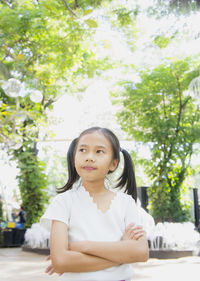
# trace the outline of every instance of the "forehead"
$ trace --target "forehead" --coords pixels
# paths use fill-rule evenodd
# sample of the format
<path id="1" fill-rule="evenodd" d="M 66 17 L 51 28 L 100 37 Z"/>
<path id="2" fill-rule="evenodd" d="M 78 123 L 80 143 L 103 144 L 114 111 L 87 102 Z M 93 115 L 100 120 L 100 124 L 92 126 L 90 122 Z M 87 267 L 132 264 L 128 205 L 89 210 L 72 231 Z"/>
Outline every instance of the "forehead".
<path id="1" fill-rule="evenodd" d="M 102 146 L 105 146 L 107 148 L 112 148 L 111 144 L 108 138 L 103 135 L 102 133 L 98 132 L 94 132 L 92 133 L 88 133 L 80 137 L 79 141 L 78 142 L 78 146 L 83 145 Z"/>

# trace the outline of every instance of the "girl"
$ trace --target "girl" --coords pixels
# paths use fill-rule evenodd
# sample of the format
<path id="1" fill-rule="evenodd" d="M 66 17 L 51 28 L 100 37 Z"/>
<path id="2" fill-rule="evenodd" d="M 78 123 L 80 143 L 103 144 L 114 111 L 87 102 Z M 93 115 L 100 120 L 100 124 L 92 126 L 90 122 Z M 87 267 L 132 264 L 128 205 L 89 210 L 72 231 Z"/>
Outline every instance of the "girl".
<path id="1" fill-rule="evenodd" d="M 105 281 L 130 280 L 133 274 L 133 270 L 130 263 L 147 261 L 148 257 L 148 245 L 144 232 L 140 226 L 138 226 L 140 222 L 137 209 L 135 202 L 136 198 L 136 184 L 132 161 L 130 156 L 127 151 L 120 149 L 120 145 L 118 139 L 109 129 L 97 127 L 93 127 L 82 132 L 79 137 L 72 142 L 69 148 L 67 157 L 69 177 L 67 183 L 62 189 L 52 202 L 41 219 L 41 223 L 46 226 L 51 222 L 50 247 L 50 253 L 51 265 L 47 268 L 46 272 L 50 274 L 57 271 L 61 276 L 62 280 L 70 281 L 74 280 L 79 281 Z M 115 188 L 116 187 L 120 188 L 124 187 L 127 194 L 120 191 L 114 192 L 106 188 L 104 183 L 107 174 L 115 171 L 118 166 L 120 158 L 120 150 L 124 157 L 124 169 Z"/>

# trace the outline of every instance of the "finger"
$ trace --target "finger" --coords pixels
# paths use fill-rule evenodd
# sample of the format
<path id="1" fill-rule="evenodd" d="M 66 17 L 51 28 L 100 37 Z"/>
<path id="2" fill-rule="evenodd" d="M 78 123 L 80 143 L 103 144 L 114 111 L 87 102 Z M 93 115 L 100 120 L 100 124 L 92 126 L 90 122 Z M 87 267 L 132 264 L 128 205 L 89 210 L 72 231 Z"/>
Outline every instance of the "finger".
<path id="1" fill-rule="evenodd" d="M 130 231 L 126 233 L 125 236 L 125 240 L 131 240 L 133 238 L 131 238 L 134 234 L 134 233 Z"/>
<path id="2" fill-rule="evenodd" d="M 129 224 L 126 228 L 124 234 L 131 230 L 134 226 L 134 224 Z"/>
<path id="3" fill-rule="evenodd" d="M 52 265 L 50 265 L 45 269 L 45 273 L 47 273 L 52 269 Z"/>
<path id="4" fill-rule="evenodd" d="M 131 231 L 129 235 L 130 237 L 130 239 L 138 239 L 139 236 L 143 236 L 144 235 L 144 231 L 140 229 L 136 229 L 135 231 L 135 229 Z"/>
<path id="5" fill-rule="evenodd" d="M 137 240 L 145 236 L 143 235 L 145 234 L 139 234 L 135 236 L 135 240 Z"/>
<path id="6" fill-rule="evenodd" d="M 137 227 L 133 228 L 132 228 L 130 232 L 132 234 L 133 233 L 137 234 L 138 233 L 143 232 L 145 231 L 141 228 Z"/>
<path id="7" fill-rule="evenodd" d="M 140 228 L 139 227 L 133 224 L 131 224 L 131 226 L 130 224 L 126 230 L 127 233 L 131 233 L 136 230 Z"/>
<path id="8" fill-rule="evenodd" d="M 126 231 L 127 230 L 135 226 L 135 225 L 136 224 L 132 223 L 130 224 L 126 227 Z"/>
<path id="9" fill-rule="evenodd" d="M 135 227 L 128 229 L 126 233 L 129 237 L 132 237 L 136 232 L 137 234 L 139 230 Z"/>
<path id="10" fill-rule="evenodd" d="M 56 270 L 52 267 L 50 271 L 49 270 L 48 275 L 52 275 L 55 271 Z"/>
<path id="11" fill-rule="evenodd" d="M 126 235 L 130 236 L 134 231 L 133 232 L 132 228 L 128 228 L 130 229 L 127 229 L 126 233 L 125 231 Z"/>
<path id="12" fill-rule="evenodd" d="M 49 254 L 46 258 L 45 256 L 45 260 L 47 261 L 51 259 L 51 256 Z"/>
<path id="13" fill-rule="evenodd" d="M 131 229 L 135 232 L 141 232 L 141 231 L 145 232 L 145 231 L 142 227 L 138 226 L 134 228 Z"/>
<path id="14" fill-rule="evenodd" d="M 140 229 L 141 230 L 142 229 L 143 230 L 142 226 L 140 226 L 136 225 L 131 228 L 133 229 Z"/>
<path id="15" fill-rule="evenodd" d="M 146 231 L 142 230 L 144 231 L 142 231 L 137 234 L 141 234 L 142 236 L 146 236 Z"/>
<path id="16" fill-rule="evenodd" d="M 136 240 L 135 235 L 134 233 L 131 233 L 129 237 L 129 240 Z"/>
<path id="17" fill-rule="evenodd" d="M 144 234 L 145 233 L 144 230 L 138 229 L 134 229 L 136 230 L 132 230 L 131 234 L 135 234 L 136 235 L 142 233 Z"/>
<path id="18" fill-rule="evenodd" d="M 134 237 L 136 240 L 143 236 L 145 236 L 145 233 L 143 232 L 139 232 L 135 234 Z"/>
<path id="19" fill-rule="evenodd" d="M 122 238 L 122 240 L 127 240 L 131 239 L 130 236 L 132 233 L 132 228 L 136 227 L 135 226 L 135 225 L 136 224 L 133 223 L 129 224 L 126 228 Z"/>

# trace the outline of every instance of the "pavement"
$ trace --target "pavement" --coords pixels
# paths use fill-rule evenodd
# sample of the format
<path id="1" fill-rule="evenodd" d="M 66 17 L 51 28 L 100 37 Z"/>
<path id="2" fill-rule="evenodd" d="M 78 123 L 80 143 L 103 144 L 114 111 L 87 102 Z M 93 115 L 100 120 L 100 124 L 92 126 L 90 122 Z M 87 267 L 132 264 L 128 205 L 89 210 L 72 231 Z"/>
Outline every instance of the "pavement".
<path id="1" fill-rule="evenodd" d="M 45 269 L 49 262 L 45 261 L 45 256 L 40 254 L 30 252 L 26 252 L 19 248 L 0 248 L 0 281 L 45 281 L 60 281 L 59 277 L 56 275 L 49 276 L 44 273 Z M 176 280 L 187 281 L 199 280 L 200 272 L 200 256 L 190 256 L 176 259 L 167 259 L 163 260 L 159 259 L 150 259 L 145 263 L 137 263 L 133 265 L 135 270 L 135 275 L 132 280 L 135 281 L 172 281 Z"/>

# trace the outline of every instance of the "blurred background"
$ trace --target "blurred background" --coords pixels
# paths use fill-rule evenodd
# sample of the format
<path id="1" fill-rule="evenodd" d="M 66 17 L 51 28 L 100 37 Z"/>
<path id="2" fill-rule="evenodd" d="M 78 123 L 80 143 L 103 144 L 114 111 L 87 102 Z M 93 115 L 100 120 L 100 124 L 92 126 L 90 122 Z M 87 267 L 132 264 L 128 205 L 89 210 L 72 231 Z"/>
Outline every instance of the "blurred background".
<path id="1" fill-rule="evenodd" d="M 116 133 L 123 147 L 131 153 L 135 167 L 139 195 L 142 206 L 153 218 L 157 222 L 192 222 L 198 231 L 199 224 L 200 159 L 199 155 L 200 125 L 199 113 L 200 93 L 200 46 L 199 13 L 200 1 L 189 0 L 181 1 L 176 0 L 104 1 L 42 1 L 30 0 L 12 1 L 0 1 L 0 142 L 0 217 L 5 228 L 5 223 L 13 221 L 13 215 L 19 213 L 21 204 L 25 207 L 27 218 L 25 227 L 29 228 L 40 219 L 49 201 L 56 193 L 56 188 L 62 187 L 67 181 L 66 153 L 70 142 L 85 129 L 92 126 L 108 127 Z M 116 176 L 120 175 L 119 169 Z"/>

